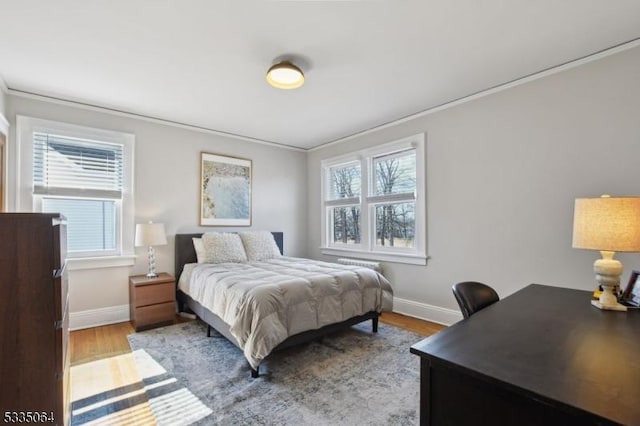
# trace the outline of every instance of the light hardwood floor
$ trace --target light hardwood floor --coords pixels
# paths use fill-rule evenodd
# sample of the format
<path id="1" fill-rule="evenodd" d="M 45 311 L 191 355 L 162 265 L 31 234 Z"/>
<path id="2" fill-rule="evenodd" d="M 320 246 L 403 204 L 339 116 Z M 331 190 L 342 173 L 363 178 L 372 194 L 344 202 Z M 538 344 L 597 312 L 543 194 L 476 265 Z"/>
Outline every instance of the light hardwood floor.
<path id="1" fill-rule="evenodd" d="M 129 322 L 115 324 L 70 332 L 70 344 L 71 366 L 124 354 L 131 352 L 126 336 L 135 332 L 132 326 Z M 381 322 L 405 329 L 421 335 L 427 336 L 442 330 L 445 326 L 395 313 L 383 313 L 380 320 Z M 176 317 L 176 322 L 189 321 L 181 317 Z"/>
<path id="2" fill-rule="evenodd" d="M 126 336 L 135 332 L 130 322 L 124 322 L 116 324 L 73 331 L 70 334 L 70 344 L 71 366 L 123 354 L 131 352 Z"/>

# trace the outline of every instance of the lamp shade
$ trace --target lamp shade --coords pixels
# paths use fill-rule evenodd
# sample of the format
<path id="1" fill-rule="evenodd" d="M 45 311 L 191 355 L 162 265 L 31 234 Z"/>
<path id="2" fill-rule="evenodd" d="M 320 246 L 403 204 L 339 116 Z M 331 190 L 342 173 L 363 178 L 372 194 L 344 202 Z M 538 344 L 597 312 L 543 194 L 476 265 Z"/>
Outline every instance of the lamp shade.
<path id="1" fill-rule="evenodd" d="M 575 200 L 573 228 L 573 248 L 618 252 L 635 252 L 640 251 L 640 197 L 610 197 L 604 196 L 599 198 L 580 198 Z"/>
<path id="2" fill-rule="evenodd" d="M 136 224 L 135 241 L 135 246 L 154 246 L 167 244 L 166 234 L 165 233 L 164 224 L 160 223 L 154 223 L 151 222 L 143 224 Z"/>

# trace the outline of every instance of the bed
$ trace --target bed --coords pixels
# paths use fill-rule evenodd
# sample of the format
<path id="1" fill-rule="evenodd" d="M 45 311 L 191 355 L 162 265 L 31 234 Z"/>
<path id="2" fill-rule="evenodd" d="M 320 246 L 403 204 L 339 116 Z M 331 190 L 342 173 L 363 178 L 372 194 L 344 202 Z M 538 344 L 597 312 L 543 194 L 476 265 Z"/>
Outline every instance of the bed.
<path id="1" fill-rule="evenodd" d="M 257 262 L 251 261 L 239 263 L 198 264 L 192 238 L 200 238 L 203 234 L 177 234 L 175 240 L 175 271 L 177 279 L 177 298 L 180 311 L 189 309 L 208 325 L 208 336 L 212 327 L 242 350 L 249 363 L 252 377 L 257 378 L 261 361 L 275 351 L 319 338 L 325 335 L 368 320 L 372 320 L 372 332 L 377 332 L 379 313 L 392 308 L 392 291 L 387 279 L 371 269 L 282 256 L 283 252 L 283 233 L 273 231 L 272 236 L 277 246 L 275 258 Z M 250 290 L 239 293 L 244 288 Z M 300 298 L 309 297 L 309 301 Z"/>

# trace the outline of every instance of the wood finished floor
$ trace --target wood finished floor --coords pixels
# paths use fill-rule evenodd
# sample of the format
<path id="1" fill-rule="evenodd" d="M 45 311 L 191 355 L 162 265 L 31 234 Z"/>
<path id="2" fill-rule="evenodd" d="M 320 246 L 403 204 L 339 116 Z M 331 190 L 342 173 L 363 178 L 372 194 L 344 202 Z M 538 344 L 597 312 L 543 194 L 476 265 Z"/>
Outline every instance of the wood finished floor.
<path id="1" fill-rule="evenodd" d="M 131 352 L 126 336 L 135 332 L 130 322 L 121 323 L 70 332 L 70 344 L 71 366 L 124 354 Z M 442 330 L 445 326 L 418 319 L 395 313 L 383 313 L 380 320 L 381 322 L 408 330 L 424 336 L 430 335 Z M 176 317 L 176 322 L 189 321 L 181 317 Z"/>

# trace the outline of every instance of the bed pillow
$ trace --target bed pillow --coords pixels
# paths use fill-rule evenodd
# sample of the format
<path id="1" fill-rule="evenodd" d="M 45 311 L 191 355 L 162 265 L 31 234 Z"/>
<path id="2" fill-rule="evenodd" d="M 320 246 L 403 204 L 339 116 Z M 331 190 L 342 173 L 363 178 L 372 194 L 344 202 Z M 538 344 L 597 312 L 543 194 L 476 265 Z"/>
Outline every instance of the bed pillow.
<path id="1" fill-rule="evenodd" d="M 248 261 L 260 261 L 282 256 L 271 232 L 265 231 L 254 231 L 252 232 L 240 232 L 239 235 L 242 241 L 247 257 Z"/>
<path id="2" fill-rule="evenodd" d="M 247 257 L 242 242 L 239 235 L 231 233 L 223 233 L 213 232 L 203 234 L 202 239 L 205 252 L 205 263 L 247 262 Z"/>
<path id="3" fill-rule="evenodd" d="M 206 256 L 205 251 L 204 245 L 202 239 L 203 238 L 192 238 L 197 260 L 197 263 L 205 263 Z"/>

